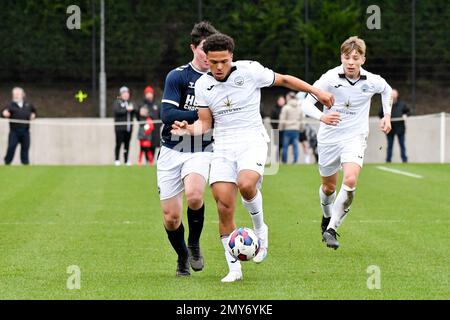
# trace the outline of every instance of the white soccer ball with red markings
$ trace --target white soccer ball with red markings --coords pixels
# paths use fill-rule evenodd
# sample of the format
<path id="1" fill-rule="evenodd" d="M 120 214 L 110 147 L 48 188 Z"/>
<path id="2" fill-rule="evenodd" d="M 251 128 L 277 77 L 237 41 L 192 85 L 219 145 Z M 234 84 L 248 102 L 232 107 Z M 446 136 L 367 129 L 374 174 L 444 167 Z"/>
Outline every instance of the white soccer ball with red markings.
<path id="1" fill-rule="evenodd" d="M 227 248 L 231 255 L 237 259 L 241 261 L 247 261 L 251 260 L 258 254 L 260 247 L 260 239 L 256 235 L 253 230 L 245 227 L 241 227 L 234 230 L 230 235 L 227 241 Z"/>

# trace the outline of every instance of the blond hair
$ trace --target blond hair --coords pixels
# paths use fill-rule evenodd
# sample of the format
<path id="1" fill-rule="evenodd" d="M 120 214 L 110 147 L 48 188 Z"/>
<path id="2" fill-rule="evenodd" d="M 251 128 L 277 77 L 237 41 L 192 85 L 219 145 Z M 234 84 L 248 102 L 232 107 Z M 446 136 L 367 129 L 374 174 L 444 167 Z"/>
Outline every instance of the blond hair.
<path id="1" fill-rule="evenodd" d="M 352 36 L 343 42 L 341 46 L 341 54 L 349 54 L 355 50 L 360 54 L 360 55 L 365 56 L 366 52 L 366 46 L 365 41 L 356 36 Z"/>

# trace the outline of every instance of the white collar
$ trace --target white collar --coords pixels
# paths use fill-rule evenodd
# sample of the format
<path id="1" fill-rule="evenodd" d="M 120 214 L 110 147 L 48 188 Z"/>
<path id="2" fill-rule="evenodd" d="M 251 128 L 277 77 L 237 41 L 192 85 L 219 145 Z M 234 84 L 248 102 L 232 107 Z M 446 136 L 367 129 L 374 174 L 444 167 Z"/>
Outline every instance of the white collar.
<path id="1" fill-rule="evenodd" d="M 346 75 L 345 74 L 344 68 L 342 63 L 339 67 L 338 74 L 342 74 Z M 361 67 L 360 68 L 360 77 L 363 76 L 367 76 L 367 71 Z"/>

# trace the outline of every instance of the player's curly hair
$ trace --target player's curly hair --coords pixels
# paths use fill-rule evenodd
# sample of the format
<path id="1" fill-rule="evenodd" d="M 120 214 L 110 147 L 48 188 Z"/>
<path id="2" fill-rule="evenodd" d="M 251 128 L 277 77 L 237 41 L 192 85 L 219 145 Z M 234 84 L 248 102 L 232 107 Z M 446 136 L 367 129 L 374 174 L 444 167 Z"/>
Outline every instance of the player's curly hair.
<path id="1" fill-rule="evenodd" d="M 207 21 L 202 21 L 196 24 L 195 24 L 191 32 L 191 44 L 192 44 L 196 47 L 205 39 L 209 36 L 218 33 L 214 26 Z"/>
<path id="2" fill-rule="evenodd" d="M 218 33 L 208 37 L 204 43 L 203 48 L 204 52 L 207 53 L 211 51 L 228 51 L 231 53 L 233 53 L 235 46 L 234 39 L 229 36 L 224 34 Z"/>

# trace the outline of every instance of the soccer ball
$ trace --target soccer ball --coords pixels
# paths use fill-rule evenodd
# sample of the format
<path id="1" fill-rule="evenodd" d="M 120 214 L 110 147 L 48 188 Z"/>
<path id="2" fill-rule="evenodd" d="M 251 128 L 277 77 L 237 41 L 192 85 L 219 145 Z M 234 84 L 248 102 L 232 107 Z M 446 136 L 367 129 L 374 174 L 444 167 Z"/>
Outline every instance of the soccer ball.
<path id="1" fill-rule="evenodd" d="M 260 239 L 256 235 L 253 230 L 245 227 L 241 227 L 234 230 L 230 235 L 227 241 L 227 248 L 231 255 L 237 259 L 241 261 L 246 261 L 251 260 L 258 254 L 260 247 Z"/>

